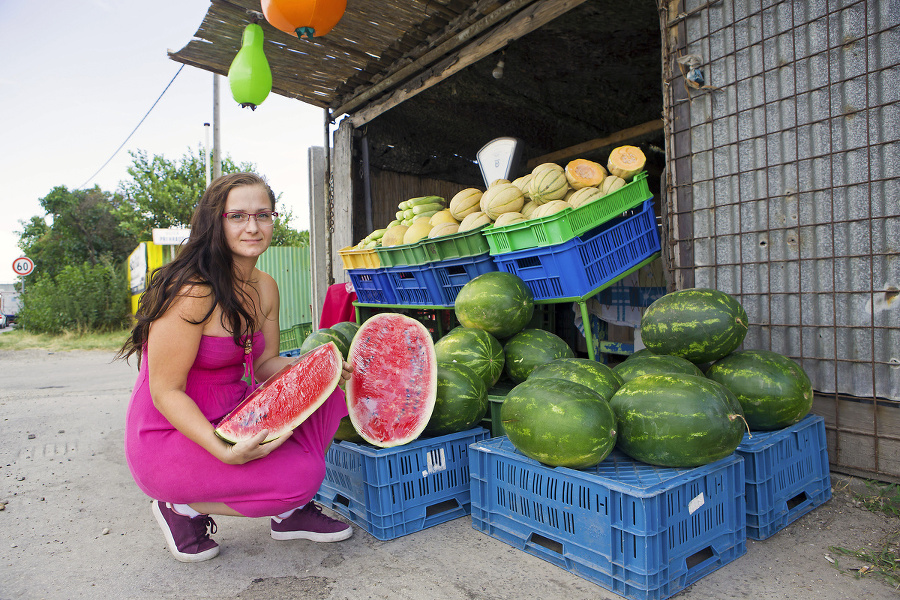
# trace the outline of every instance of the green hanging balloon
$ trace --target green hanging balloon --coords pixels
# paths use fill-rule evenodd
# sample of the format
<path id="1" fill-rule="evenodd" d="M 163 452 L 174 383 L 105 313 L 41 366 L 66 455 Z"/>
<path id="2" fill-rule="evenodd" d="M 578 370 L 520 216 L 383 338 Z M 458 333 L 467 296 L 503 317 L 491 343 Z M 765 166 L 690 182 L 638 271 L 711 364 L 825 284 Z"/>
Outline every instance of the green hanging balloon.
<path id="1" fill-rule="evenodd" d="M 257 24 L 248 24 L 245 29 L 242 38 L 242 45 L 229 68 L 228 77 L 233 97 L 242 107 L 249 107 L 253 110 L 266 99 L 272 87 L 272 74 L 263 49 L 264 36 L 261 26 Z"/>

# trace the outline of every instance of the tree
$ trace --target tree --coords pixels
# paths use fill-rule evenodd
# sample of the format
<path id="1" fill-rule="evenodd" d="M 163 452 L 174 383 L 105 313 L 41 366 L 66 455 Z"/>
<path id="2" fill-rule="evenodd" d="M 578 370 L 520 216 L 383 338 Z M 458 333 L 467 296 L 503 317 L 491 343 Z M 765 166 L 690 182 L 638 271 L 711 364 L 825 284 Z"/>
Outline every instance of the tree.
<path id="1" fill-rule="evenodd" d="M 34 216 L 29 222 L 24 222 L 18 245 L 35 263 L 35 271 L 38 276 L 53 277 L 67 265 L 87 264 L 96 265 L 106 260 L 114 262 L 124 261 L 137 244 L 136 238 L 128 231 L 120 227 L 119 211 L 121 207 L 121 197 L 100 190 L 98 186 L 87 190 L 69 190 L 64 186 L 56 186 L 40 202 L 46 213 L 44 217 Z"/>

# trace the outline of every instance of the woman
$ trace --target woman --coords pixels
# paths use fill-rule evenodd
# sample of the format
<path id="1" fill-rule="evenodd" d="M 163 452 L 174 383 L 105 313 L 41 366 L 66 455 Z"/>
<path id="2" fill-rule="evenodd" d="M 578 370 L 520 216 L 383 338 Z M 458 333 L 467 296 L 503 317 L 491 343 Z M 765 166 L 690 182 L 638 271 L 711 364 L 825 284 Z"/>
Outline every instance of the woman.
<path id="1" fill-rule="evenodd" d="M 220 547 L 208 536 L 217 529 L 210 515 L 271 516 L 271 536 L 277 540 L 304 539 L 326 542 L 347 539 L 353 532 L 348 524 L 326 517 L 311 500 L 325 476 L 324 454 L 347 408 L 340 387 L 295 431 L 263 446 L 266 430 L 249 441 L 229 445 L 214 435 L 215 424 L 242 400 L 251 389 L 243 378 L 262 382 L 292 360 L 279 356 L 279 291 L 273 278 L 255 267 L 258 258 L 270 245 L 276 213 L 274 194 L 262 178 L 252 173 L 236 173 L 217 178 L 204 194 L 192 217 L 190 237 L 174 260 L 156 272 L 141 299 L 136 325 L 119 356 L 139 355 L 139 372 L 127 414 L 125 446 L 128 465 L 139 487 L 152 498 L 151 509 L 175 558 L 186 563 L 207 560 L 217 556 Z M 350 377 L 350 366 L 344 362 L 343 380 Z"/>

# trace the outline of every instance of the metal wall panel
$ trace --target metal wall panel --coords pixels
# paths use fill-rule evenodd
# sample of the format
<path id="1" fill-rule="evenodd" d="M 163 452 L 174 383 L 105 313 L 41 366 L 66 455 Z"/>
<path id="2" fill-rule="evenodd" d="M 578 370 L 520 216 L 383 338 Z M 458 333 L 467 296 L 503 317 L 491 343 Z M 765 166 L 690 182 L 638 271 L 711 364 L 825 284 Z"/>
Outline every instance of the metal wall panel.
<path id="1" fill-rule="evenodd" d="M 287 329 L 296 324 L 312 322 L 312 298 L 310 256 L 309 247 L 270 247 L 258 260 L 257 267 L 272 276 L 278 284 L 280 296 L 279 325 L 282 330 Z"/>
<path id="2" fill-rule="evenodd" d="M 832 427 L 839 433 L 842 407 L 849 396 L 873 404 L 871 434 L 883 441 L 900 439 L 877 426 L 879 408 L 900 408 L 900 131 L 900 3 L 874 0 L 723 0 L 671 3 L 664 33 L 664 59 L 668 176 L 666 202 L 669 265 L 677 287 L 713 287 L 737 296 L 752 322 L 744 347 L 770 349 L 794 358 L 806 369 L 819 395 L 832 395 Z M 698 54 L 707 90 L 689 88 L 677 57 Z M 878 472 L 878 443 L 873 443 L 875 458 L 866 468 Z"/>

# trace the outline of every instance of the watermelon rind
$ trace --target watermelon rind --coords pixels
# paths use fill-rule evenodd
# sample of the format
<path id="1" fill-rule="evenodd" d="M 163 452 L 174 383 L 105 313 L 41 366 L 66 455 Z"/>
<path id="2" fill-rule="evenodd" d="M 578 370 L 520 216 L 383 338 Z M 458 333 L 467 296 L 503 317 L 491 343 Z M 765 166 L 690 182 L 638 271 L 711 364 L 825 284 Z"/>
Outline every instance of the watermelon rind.
<path id="1" fill-rule="evenodd" d="M 336 332 L 343 337 L 349 351 L 349 347 L 352 343 L 354 337 L 359 328 L 359 324 L 352 321 L 344 321 L 333 324 L 329 328 Z"/>
<path id="2" fill-rule="evenodd" d="M 333 342 L 338 348 L 343 358 L 346 359 L 349 349 L 349 344 L 343 335 L 330 328 L 322 328 L 310 333 L 301 345 L 300 350 L 301 355 L 306 353 L 319 346 L 328 342 Z"/>
<path id="3" fill-rule="evenodd" d="M 484 380 L 469 367 L 461 363 L 442 363 L 439 359 L 437 374 L 437 393 L 434 409 L 425 430 L 425 434 L 434 436 L 450 434 L 468 430 L 479 424 L 486 414 L 489 406 L 487 391 Z"/>
<path id="4" fill-rule="evenodd" d="M 606 365 L 593 360 L 582 358 L 560 358 L 538 366 L 534 368 L 527 379 L 550 378 L 561 379 L 584 385 L 608 401 L 623 383 L 622 378 L 612 369 Z"/>
<path id="5" fill-rule="evenodd" d="M 427 328 L 417 320 L 398 313 L 380 313 L 371 317 L 363 323 L 354 338 L 347 360 L 352 365 L 352 374 L 346 385 L 346 400 L 352 425 L 365 441 L 377 447 L 385 448 L 403 445 L 415 440 L 425 429 L 434 409 L 437 391 L 437 363 L 432 337 Z"/>
<path id="6" fill-rule="evenodd" d="M 813 404 L 813 390 L 809 377 L 799 364 L 784 355 L 769 350 L 746 350 L 735 352 L 713 363 L 705 373 L 708 378 L 725 386 L 736 396 L 742 407 L 750 429 L 764 431 L 781 429 L 801 421 L 810 411 Z"/>
<path id="7" fill-rule="evenodd" d="M 510 380 L 517 384 L 526 380 L 531 373 L 537 366 L 562 358 L 575 358 L 574 350 L 559 336 L 551 332 L 540 329 L 525 329 L 508 339 L 504 345 L 504 350 L 506 358 L 505 371 Z"/>
<path id="8" fill-rule="evenodd" d="M 696 467 L 714 462 L 732 454 L 741 442 L 746 429 L 740 404 L 732 392 L 720 384 L 701 376 L 680 374 L 653 374 L 639 377 L 625 383 L 608 402 L 616 414 L 618 425 L 618 448 L 636 460 L 654 465 L 669 467 Z"/>
<path id="9" fill-rule="evenodd" d="M 579 469 L 595 466 L 608 456 L 616 444 L 616 417 L 608 402 L 588 387 L 569 381 L 550 378 L 537 378 L 528 380 L 514 387 L 505 398 L 500 409 L 500 417 L 508 439 L 521 453 L 549 466 Z"/>
<path id="10" fill-rule="evenodd" d="M 722 291 L 706 288 L 690 288 L 669 293 L 655 300 L 647 309 L 641 319 L 641 338 L 646 347 L 656 354 L 668 354 L 682 357 L 696 364 L 701 364 L 717 360 L 736 350 L 743 342 L 748 330 L 748 319 L 745 310 L 735 298 Z"/>
<path id="11" fill-rule="evenodd" d="M 216 435 L 227 442 L 233 444 L 253 438 L 263 429 L 270 430 L 262 443 L 271 442 L 297 427 L 322 405 L 334 391 L 341 379 L 343 359 L 338 348 L 334 343 L 329 342 L 316 347 L 270 377 L 221 420 L 215 431 Z M 321 383 L 318 390 L 310 394 L 303 393 L 302 385 L 312 380 L 312 375 L 319 375 L 315 370 L 328 370 L 320 374 Z M 285 415 L 277 422 L 274 417 L 279 414 Z"/>
<path id="12" fill-rule="evenodd" d="M 492 271 L 477 276 L 463 285 L 454 301 L 454 309 L 456 318 L 462 326 L 482 329 L 499 339 L 507 338 L 523 330 L 531 320 L 534 313 L 534 296 L 521 278 L 514 274 L 502 271 Z"/>
<path id="13" fill-rule="evenodd" d="M 648 353 L 622 362 L 612 368 L 626 382 L 643 375 L 654 374 L 682 374 L 700 376 L 705 375 L 700 368 L 688 360 L 677 356 L 669 355 L 651 354 Z"/>
<path id="14" fill-rule="evenodd" d="M 456 362 L 467 365 L 482 378 L 488 390 L 500 379 L 505 362 L 505 356 L 502 345 L 495 337 L 486 331 L 476 328 L 460 326 L 453 329 L 435 343 L 435 351 L 438 362 Z"/>

